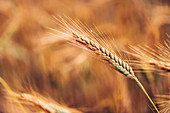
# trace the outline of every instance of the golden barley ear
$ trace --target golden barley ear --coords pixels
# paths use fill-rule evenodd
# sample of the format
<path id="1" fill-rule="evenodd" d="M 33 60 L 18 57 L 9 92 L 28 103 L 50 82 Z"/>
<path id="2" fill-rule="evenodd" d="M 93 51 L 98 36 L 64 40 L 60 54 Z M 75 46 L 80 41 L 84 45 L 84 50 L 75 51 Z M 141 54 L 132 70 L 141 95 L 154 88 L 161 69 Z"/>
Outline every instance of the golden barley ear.
<path id="1" fill-rule="evenodd" d="M 126 76 L 132 79 L 134 79 L 135 76 L 133 71 L 132 68 L 133 67 L 130 67 L 127 63 L 120 59 L 117 55 L 113 55 L 113 53 L 112 53 L 106 49 L 96 42 L 95 42 L 92 40 L 86 37 L 85 37 L 82 35 L 77 34 L 75 31 L 72 31 L 73 36 L 75 41 L 76 41 L 89 49 L 97 55 L 101 57 L 101 58 L 114 66 L 115 69 Z"/>
<path id="2" fill-rule="evenodd" d="M 70 18 L 66 16 L 64 18 L 62 17 L 57 17 L 59 18 L 54 17 L 56 21 L 56 24 L 60 26 L 62 31 L 54 29 L 51 30 L 55 31 L 54 35 L 59 36 L 64 36 L 68 38 L 67 40 L 74 43 L 82 48 L 84 47 L 85 48 L 92 53 L 96 55 L 100 58 L 104 60 L 109 64 L 110 64 L 118 71 L 124 75 L 132 79 L 133 81 L 134 79 L 143 91 L 151 103 L 154 107 L 157 112 L 159 113 L 158 109 L 157 108 L 150 97 L 149 96 L 143 86 L 139 81 L 135 75 L 131 67 L 124 61 L 115 54 L 114 54 L 100 44 L 97 40 L 98 37 L 95 37 L 89 30 L 89 29 L 84 28 L 80 27 L 83 25 L 80 25 L 74 21 Z M 59 35 L 56 35 L 58 34 L 59 32 Z M 57 34 L 55 34 L 56 32 Z"/>
<path id="3" fill-rule="evenodd" d="M 14 95 L 19 99 L 26 102 L 32 103 L 36 106 L 38 106 L 44 111 L 46 111 L 50 113 L 82 113 L 81 111 L 71 108 L 65 107 L 67 106 L 63 106 L 57 103 L 50 102 L 42 98 L 40 97 L 42 96 L 36 96 L 26 93 L 15 93 L 13 92 Z"/>
<path id="4" fill-rule="evenodd" d="M 157 44 L 152 48 L 148 46 L 130 46 L 130 50 L 132 51 L 127 53 L 130 54 L 135 57 L 140 61 L 138 62 L 142 62 L 145 63 L 149 70 L 151 67 L 151 66 L 156 68 L 157 70 L 162 71 L 170 72 L 170 60 L 169 62 L 170 56 L 170 50 L 168 40 L 167 43 L 165 41 L 165 45 L 158 43 L 160 44 Z"/>
<path id="5" fill-rule="evenodd" d="M 13 101 L 17 103 L 23 112 L 23 113 L 27 113 L 22 104 L 21 105 L 21 100 L 27 102 L 32 103 L 37 106 L 38 106 L 44 111 L 51 113 L 82 113 L 82 112 L 76 109 L 67 107 L 65 106 L 63 106 L 57 103 L 53 103 L 41 98 L 41 96 L 38 97 L 30 94 L 24 93 L 19 93 L 13 92 L 5 81 L 0 77 L 0 82 L 5 88 L 6 93 L 10 96 L 6 96 L 9 97 L 11 101 L 11 97 Z"/>

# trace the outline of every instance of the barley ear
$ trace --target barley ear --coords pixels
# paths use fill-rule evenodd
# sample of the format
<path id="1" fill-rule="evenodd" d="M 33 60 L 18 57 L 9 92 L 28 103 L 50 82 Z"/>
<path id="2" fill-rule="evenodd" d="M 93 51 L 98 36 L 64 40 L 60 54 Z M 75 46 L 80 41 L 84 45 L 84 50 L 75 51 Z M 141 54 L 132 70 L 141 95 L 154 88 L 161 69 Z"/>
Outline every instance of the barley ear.
<path id="1" fill-rule="evenodd" d="M 82 29 L 78 24 L 68 17 L 66 17 L 66 21 L 64 18 L 60 17 L 58 20 L 58 18 L 54 18 L 58 21 L 58 23 L 64 30 L 63 34 L 67 34 L 67 36 L 70 35 L 70 41 L 75 43 L 76 41 L 77 43 L 77 44 L 88 49 L 87 50 L 91 51 L 90 52 L 95 54 L 99 57 L 104 60 L 109 64 L 110 64 L 118 71 L 129 78 L 132 78 L 130 79 L 135 80 L 147 97 L 157 112 L 158 113 L 160 113 L 159 112 L 157 108 L 151 99 L 141 83 L 139 81 L 135 75 L 133 71 L 132 67 L 129 66 L 126 62 L 121 59 L 115 54 L 114 54 L 110 51 L 104 47 L 99 43 L 96 41 L 92 39 L 95 38 L 88 30 L 89 29 Z M 57 30 L 57 32 L 62 32 Z M 69 32 L 68 34 L 64 32 Z"/>
<path id="2" fill-rule="evenodd" d="M 95 54 L 100 56 L 109 63 L 113 65 L 111 66 L 114 66 L 116 70 L 128 77 L 136 81 L 137 83 L 141 88 L 153 106 L 158 113 L 159 113 L 158 109 L 157 108 L 146 91 L 143 86 L 139 81 L 135 75 L 132 69 L 132 67 L 130 67 L 127 63 L 122 60 L 116 55 L 114 55 L 109 51 L 96 42 L 95 42 L 87 37 L 82 35 L 80 35 L 73 31 L 71 31 L 75 41 L 86 47 L 95 53 Z"/>

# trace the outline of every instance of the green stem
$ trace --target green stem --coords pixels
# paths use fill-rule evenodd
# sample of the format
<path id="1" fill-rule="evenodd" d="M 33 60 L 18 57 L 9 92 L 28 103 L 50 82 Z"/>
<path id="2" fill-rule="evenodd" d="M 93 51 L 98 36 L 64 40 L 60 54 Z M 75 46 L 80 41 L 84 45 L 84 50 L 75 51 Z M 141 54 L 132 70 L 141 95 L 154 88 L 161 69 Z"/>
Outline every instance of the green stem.
<path id="1" fill-rule="evenodd" d="M 157 112 L 158 113 L 159 113 L 158 109 L 157 108 L 152 100 L 148 94 L 143 86 L 139 81 L 137 78 L 138 77 L 133 77 L 135 81 L 136 81 L 143 91 L 153 106 Z"/>

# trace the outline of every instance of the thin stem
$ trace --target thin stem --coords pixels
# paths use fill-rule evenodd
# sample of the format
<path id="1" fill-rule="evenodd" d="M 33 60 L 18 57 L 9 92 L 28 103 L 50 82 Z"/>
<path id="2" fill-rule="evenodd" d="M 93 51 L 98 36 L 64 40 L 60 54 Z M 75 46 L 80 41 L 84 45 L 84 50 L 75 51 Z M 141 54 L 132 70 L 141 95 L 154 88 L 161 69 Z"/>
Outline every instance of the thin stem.
<path id="1" fill-rule="evenodd" d="M 26 113 L 26 112 L 21 104 L 13 93 L 11 89 L 5 81 L 0 77 L 0 83 L 5 87 L 8 92 L 14 99 L 20 107 L 24 113 Z"/>
<path id="2" fill-rule="evenodd" d="M 148 94 L 143 86 L 139 81 L 137 78 L 138 77 L 134 77 L 134 79 L 138 84 L 141 88 L 149 100 L 157 112 L 158 113 L 159 113 L 158 109 L 157 108 L 152 100 Z"/>

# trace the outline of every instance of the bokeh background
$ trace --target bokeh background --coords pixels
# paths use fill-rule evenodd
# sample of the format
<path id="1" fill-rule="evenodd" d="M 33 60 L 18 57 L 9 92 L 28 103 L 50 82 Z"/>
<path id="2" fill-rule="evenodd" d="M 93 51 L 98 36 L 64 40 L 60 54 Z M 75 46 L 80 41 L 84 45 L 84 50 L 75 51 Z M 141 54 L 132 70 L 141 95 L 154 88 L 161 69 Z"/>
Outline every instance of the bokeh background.
<path id="1" fill-rule="evenodd" d="M 113 37 L 108 40 L 112 40 L 122 54 L 123 59 L 137 61 L 135 57 L 123 52 L 125 51 L 129 51 L 129 45 L 134 46 L 140 45 L 143 46 L 148 46 L 153 49 L 156 49 L 154 44 L 161 44 L 165 47 L 165 40 L 169 45 L 170 23 L 170 0 L 0 0 L 0 76 L 5 80 L 12 90 L 18 93 L 28 93 L 34 95 L 33 91 L 39 94 L 49 101 L 54 101 L 59 104 L 87 113 L 152 113 L 154 110 L 152 106 L 144 94 L 135 82 L 111 68 L 106 64 L 87 52 L 81 49 L 67 43 L 67 41 L 58 37 L 52 37 L 49 35 L 50 31 L 48 27 L 58 29 L 52 16 L 66 15 L 73 19 L 78 19 L 90 26 L 95 25 L 101 32 L 112 33 Z M 154 102 L 163 102 L 168 100 L 161 100 L 160 95 L 168 95 L 170 92 L 170 72 L 163 70 L 163 71 L 156 67 L 152 66 L 148 69 L 148 64 L 136 63 L 135 62 L 128 64 L 134 67 L 137 65 L 135 73 L 148 92 Z M 22 111 L 19 106 L 8 97 L 2 84 L 0 84 L 0 113 L 18 113 Z M 36 112 L 47 112 L 33 104 L 26 103 L 22 103 L 26 111 L 31 113 Z M 164 61 L 169 62 L 170 59 L 163 58 Z M 158 109 L 166 109 L 164 107 Z M 163 49 L 160 54 L 164 52 Z"/>

